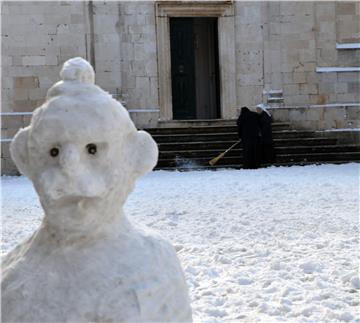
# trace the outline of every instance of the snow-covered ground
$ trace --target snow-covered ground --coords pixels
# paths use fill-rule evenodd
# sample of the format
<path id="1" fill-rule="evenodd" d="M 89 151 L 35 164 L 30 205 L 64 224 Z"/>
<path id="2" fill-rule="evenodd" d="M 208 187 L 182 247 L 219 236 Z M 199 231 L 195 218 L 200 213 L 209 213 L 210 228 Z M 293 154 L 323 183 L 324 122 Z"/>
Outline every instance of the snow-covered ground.
<path id="1" fill-rule="evenodd" d="M 125 207 L 125 212 L 132 221 L 152 228 L 171 240 L 175 246 L 183 266 L 191 294 L 194 320 L 200 322 L 279 322 L 326 322 L 343 321 L 360 322 L 359 309 L 360 278 L 359 273 L 359 164 L 333 165 L 271 168 L 255 170 L 236 170 L 181 172 L 156 171 L 140 180 Z M 3 224 L 2 253 L 5 254 L 26 237 L 39 225 L 42 212 L 31 184 L 23 177 L 2 177 L 2 218 Z"/>

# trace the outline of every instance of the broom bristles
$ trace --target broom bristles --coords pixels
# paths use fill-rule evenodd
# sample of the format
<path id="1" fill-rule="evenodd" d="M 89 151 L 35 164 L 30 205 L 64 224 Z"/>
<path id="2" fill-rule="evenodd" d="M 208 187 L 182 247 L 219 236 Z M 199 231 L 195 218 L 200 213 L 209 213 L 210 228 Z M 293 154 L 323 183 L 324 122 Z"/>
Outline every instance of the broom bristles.
<path id="1" fill-rule="evenodd" d="M 220 159 L 224 157 L 225 154 L 233 148 L 239 143 L 240 143 L 241 140 L 238 140 L 238 141 L 225 151 L 216 157 L 210 160 L 209 163 L 212 166 L 216 164 Z"/>
<path id="2" fill-rule="evenodd" d="M 222 153 L 216 157 L 209 161 L 209 163 L 211 166 L 215 165 L 218 161 L 220 159 L 226 154 L 224 152 Z"/>

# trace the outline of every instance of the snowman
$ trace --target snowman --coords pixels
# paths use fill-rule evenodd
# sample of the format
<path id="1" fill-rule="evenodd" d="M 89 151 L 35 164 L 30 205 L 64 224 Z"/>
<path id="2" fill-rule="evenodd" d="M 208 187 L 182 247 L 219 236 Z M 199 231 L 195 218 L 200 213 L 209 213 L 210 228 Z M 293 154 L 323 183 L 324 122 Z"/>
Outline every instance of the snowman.
<path id="1" fill-rule="evenodd" d="M 34 112 L 30 125 L 17 133 L 11 145 L 11 155 L 20 172 L 32 181 L 44 211 L 44 217 L 40 226 L 30 238 L 19 245 L 4 258 L 2 268 L 2 322 L 190 322 L 192 318 L 187 287 L 181 267 L 175 251 L 169 243 L 153 233 L 134 227 L 123 213 L 123 206 L 137 179 L 152 170 L 157 161 L 158 153 L 157 145 L 148 133 L 137 130 L 124 107 L 94 83 L 94 70 L 87 61 L 78 57 L 66 61 L 60 73 L 62 80 L 49 89 L 45 103 Z"/>

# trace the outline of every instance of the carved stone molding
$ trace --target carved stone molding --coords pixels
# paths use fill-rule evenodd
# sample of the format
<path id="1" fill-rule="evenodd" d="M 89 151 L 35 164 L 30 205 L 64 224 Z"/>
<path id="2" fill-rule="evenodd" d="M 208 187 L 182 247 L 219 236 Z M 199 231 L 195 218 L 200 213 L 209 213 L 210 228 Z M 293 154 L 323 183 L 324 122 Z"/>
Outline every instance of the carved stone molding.
<path id="1" fill-rule="evenodd" d="M 162 0 L 156 2 L 156 13 L 157 17 L 215 17 L 234 16 L 234 12 L 233 1 L 171 1 L 160 1 Z"/>

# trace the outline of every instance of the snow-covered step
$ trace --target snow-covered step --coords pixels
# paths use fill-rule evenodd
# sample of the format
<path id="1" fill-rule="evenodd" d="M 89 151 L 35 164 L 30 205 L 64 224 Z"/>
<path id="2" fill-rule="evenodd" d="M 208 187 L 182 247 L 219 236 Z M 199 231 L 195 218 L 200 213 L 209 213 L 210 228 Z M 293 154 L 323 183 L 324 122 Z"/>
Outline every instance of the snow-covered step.
<path id="1" fill-rule="evenodd" d="M 157 143 L 174 142 L 182 142 L 205 141 L 212 141 L 216 140 L 220 141 L 227 140 L 238 140 L 238 132 L 220 133 L 210 133 L 188 134 L 177 134 L 167 135 L 169 134 L 161 135 L 153 135 L 153 137 Z M 279 131 L 273 131 L 273 138 L 306 138 L 315 137 L 314 132 L 312 131 L 307 131 L 285 130 L 281 130 Z"/>
<path id="2" fill-rule="evenodd" d="M 169 167 L 155 168 L 155 170 L 180 171 L 193 171 L 212 170 L 217 171 L 215 170 L 232 169 L 242 169 L 242 164 L 225 165 L 221 165 L 217 164 L 213 166 L 207 165 L 205 166 L 193 164 L 189 164 L 181 165 L 181 167 Z M 354 161 L 344 160 L 330 160 L 326 161 L 320 161 L 316 162 L 312 161 L 299 161 L 287 162 L 283 163 L 279 162 L 271 165 L 262 165 L 264 167 L 295 166 L 317 165 L 328 164 L 345 164 L 354 162 Z M 356 163 L 360 161 L 355 161 Z"/>
<path id="3" fill-rule="evenodd" d="M 189 121 L 184 121 L 182 127 L 175 127 L 176 122 L 173 124 L 166 123 L 166 127 L 154 129 L 148 129 L 157 143 L 160 151 L 157 167 L 162 169 L 173 168 L 179 169 L 185 167 L 191 167 L 195 166 L 207 167 L 209 160 L 217 156 L 239 140 L 235 120 L 228 120 L 224 123 L 220 123 L 214 120 L 199 121 L 193 120 Z M 355 140 L 347 140 L 349 134 L 347 131 L 345 140 L 340 140 L 341 131 L 334 136 L 332 133 L 311 131 L 307 130 L 290 130 L 289 123 L 275 123 L 273 127 L 273 134 L 274 144 L 278 158 L 277 162 L 281 164 L 305 163 L 314 163 L 326 161 L 348 161 L 360 159 L 360 149 L 359 145 L 349 145 Z M 218 162 L 218 166 L 227 167 L 233 167 L 230 165 L 237 165 L 241 168 L 242 160 L 242 151 L 241 144 L 231 151 L 222 159 Z M 271 94 L 274 96 L 280 94 L 275 92 Z"/>
<path id="4" fill-rule="evenodd" d="M 276 147 L 276 154 L 298 154 L 323 153 L 346 152 L 360 152 L 360 145 L 329 145 L 327 146 L 303 146 L 281 147 Z M 189 150 L 167 151 L 161 151 L 158 159 L 168 159 L 180 157 L 185 158 L 191 158 L 206 157 L 210 159 L 222 153 L 225 150 L 216 149 L 208 150 Z M 242 156 L 242 149 L 240 144 L 239 146 L 229 151 L 225 156 Z"/>
<path id="5" fill-rule="evenodd" d="M 312 153 L 290 154 L 277 154 L 276 161 L 280 163 L 295 162 L 306 162 L 310 161 L 317 162 L 319 161 L 344 160 L 360 161 L 360 151 L 356 152 L 344 152 Z M 186 157 L 177 156 L 176 158 L 164 159 L 159 159 L 157 167 L 179 167 L 182 165 L 191 164 L 207 166 L 212 157 L 184 158 Z M 226 156 L 218 161 L 218 165 L 225 165 L 242 164 L 242 156 L 240 155 L 238 156 Z"/>
<path id="6" fill-rule="evenodd" d="M 159 128 L 154 128 L 144 129 L 152 135 L 164 135 L 189 134 L 212 133 L 223 133 L 238 132 L 235 120 L 232 124 L 226 125 L 219 125 L 201 126 L 181 127 L 173 128 L 175 127 Z M 289 123 L 273 123 L 272 127 L 274 131 L 285 130 L 289 129 Z"/>
<path id="7" fill-rule="evenodd" d="M 166 143 L 162 143 L 158 144 L 160 152 L 165 151 L 173 151 L 196 150 L 214 150 L 218 149 L 224 151 L 232 145 L 238 140 L 236 139 L 234 140 L 228 140 L 200 141 L 188 142 Z M 275 148 L 276 147 L 301 146 L 310 146 L 329 145 L 333 145 L 337 142 L 336 138 L 287 138 L 283 139 L 274 139 Z"/>

